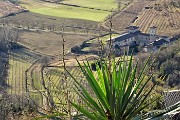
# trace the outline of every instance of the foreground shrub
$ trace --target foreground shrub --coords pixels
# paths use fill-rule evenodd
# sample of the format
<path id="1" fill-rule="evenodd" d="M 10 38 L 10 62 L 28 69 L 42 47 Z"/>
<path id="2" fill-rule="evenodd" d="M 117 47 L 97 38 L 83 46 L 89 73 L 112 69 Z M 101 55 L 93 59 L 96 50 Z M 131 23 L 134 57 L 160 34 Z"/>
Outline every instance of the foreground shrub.
<path id="1" fill-rule="evenodd" d="M 79 66 L 90 86 L 92 90 L 96 97 L 92 97 L 92 93 L 86 90 L 86 89 L 83 85 L 79 83 L 77 79 L 70 74 L 73 79 L 74 79 L 76 88 L 75 89 L 76 92 L 86 104 L 86 107 L 73 103 L 72 104 L 77 110 L 82 113 L 73 117 L 78 119 L 82 118 L 94 120 L 122 120 L 141 119 L 145 119 L 148 117 L 143 114 L 144 110 L 155 103 L 159 98 L 151 94 L 153 89 L 156 85 L 157 81 L 155 81 L 153 85 L 146 89 L 148 83 L 150 82 L 153 75 L 150 75 L 147 80 L 146 70 L 148 72 L 150 67 L 146 66 L 149 63 L 150 57 L 148 59 L 138 75 L 136 75 L 138 62 L 133 64 L 133 58 L 132 54 L 128 61 L 128 57 L 124 56 L 120 60 L 116 62 L 114 58 L 111 63 L 111 60 L 106 60 L 96 65 L 96 72 L 92 71 L 90 64 L 88 62 L 83 64 L 83 65 L 78 62 Z M 163 111 L 162 115 L 168 111 Z M 154 116 L 159 116 L 158 114 Z"/>
<path id="2" fill-rule="evenodd" d="M 165 114 L 177 108 L 180 104 L 177 104 L 169 109 L 162 111 L 161 110 L 158 114 L 154 113 L 150 117 L 146 112 L 147 108 L 154 104 L 158 99 L 159 101 L 159 96 L 151 94 L 156 85 L 157 81 L 153 80 L 151 79 L 153 75 L 147 75 L 144 73 L 148 72 L 150 67 L 147 66 L 150 60 L 150 56 L 138 74 L 136 74 L 137 70 L 138 62 L 134 63 L 132 54 L 130 57 L 123 56 L 120 60 L 117 61 L 109 59 L 110 60 L 99 60 L 99 62 L 95 63 L 96 69 L 92 70 L 92 67 L 89 62 L 83 63 L 78 62 L 80 68 L 90 87 L 90 89 L 83 86 L 83 84 L 77 79 L 67 71 L 74 80 L 75 84 L 74 82 L 75 87 L 74 89 L 81 99 L 84 104 L 79 105 L 79 104 L 75 102 L 71 102 L 71 105 L 75 107 L 81 114 L 74 115 L 70 114 L 71 112 L 66 114 L 58 113 L 50 115 L 46 115 L 39 118 L 55 118 L 62 119 L 61 115 L 62 116 L 68 116 L 74 119 L 79 119 L 102 120 L 129 120 L 152 119 L 156 117 L 160 117 Z M 153 84 L 151 85 L 147 84 L 150 82 Z"/>
<path id="3" fill-rule="evenodd" d="M 72 103 L 73 106 L 79 110 L 82 114 L 82 116 L 84 116 L 90 119 L 104 119 L 102 120 L 109 119 L 116 119 L 120 120 L 131 119 L 137 116 L 141 113 L 141 111 L 153 103 L 158 98 L 153 98 L 149 100 L 152 102 L 147 102 L 147 98 L 150 94 L 156 84 L 155 84 L 145 92 L 144 91 L 147 84 L 151 79 L 150 78 L 144 82 L 144 79 L 145 75 L 143 74 L 147 67 L 148 60 L 145 65 L 142 69 L 139 75 L 140 76 L 136 76 L 137 68 L 137 64 L 133 66 L 133 62 L 132 55 L 129 61 L 125 60 L 125 55 L 122 61 L 117 62 L 116 63 L 114 59 L 112 63 L 106 61 L 102 63 L 101 61 L 101 70 L 96 64 L 98 77 L 96 78 L 88 63 L 84 63 L 83 66 L 80 63 L 79 65 L 81 69 L 93 91 L 96 96 L 96 98 L 92 98 L 90 94 L 82 85 L 78 83 L 76 79 L 72 76 L 70 76 L 74 78 L 76 85 L 76 90 L 79 95 L 88 106 L 88 107 L 92 110 L 88 111 L 81 106 L 78 105 L 74 103 Z"/>

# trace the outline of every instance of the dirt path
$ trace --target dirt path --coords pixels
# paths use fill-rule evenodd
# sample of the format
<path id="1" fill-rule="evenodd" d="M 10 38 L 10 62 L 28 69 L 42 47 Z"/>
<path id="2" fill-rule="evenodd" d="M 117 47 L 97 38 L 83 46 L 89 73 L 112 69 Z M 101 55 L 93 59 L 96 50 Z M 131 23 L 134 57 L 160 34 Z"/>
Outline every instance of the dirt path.
<path id="1" fill-rule="evenodd" d="M 81 56 L 76 56 L 73 58 L 65 60 L 66 66 L 77 66 L 78 64 L 77 63 L 77 59 L 81 64 L 83 61 L 90 60 L 88 61 L 95 60 L 99 57 L 96 55 L 79 55 Z M 56 66 L 62 67 L 63 65 L 63 61 L 62 60 L 51 64 L 49 65 L 51 66 L 55 66 L 58 67 Z"/>

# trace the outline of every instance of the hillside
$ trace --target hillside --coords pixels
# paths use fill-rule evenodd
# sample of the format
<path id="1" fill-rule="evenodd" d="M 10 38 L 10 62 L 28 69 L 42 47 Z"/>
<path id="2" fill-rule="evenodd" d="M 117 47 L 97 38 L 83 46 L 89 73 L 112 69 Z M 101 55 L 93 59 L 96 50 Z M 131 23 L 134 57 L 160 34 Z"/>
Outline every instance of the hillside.
<path id="1" fill-rule="evenodd" d="M 20 6 L 10 3 L 11 2 L 0 1 L 0 19 L 1 17 L 5 17 L 11 15 L 12 15 L 23 12 L 24 11 L 26 10 Z"/>
<path id="2" fill-rule="evenodd" d="M 157 3 L 152 2 L 145 7 L 147 8 L 143 10 L 137 17 L 137 18 L 132 25 L 139 26 L 143 32 L 149 32 L 149 27 L 152 26 L 156 26 L 157 28 L 157 33 L 161 35 L 166 35 L 171 36 L 178 35 L 180 32 L 180 8 L 175 6 L 174 6 L 172 2 L 163 0 L 160 4 L 160 2 L 155 2 Z"/>
<path id="3" fill-rule="evenodd" d="M 112 16 L 112 22 L 113 24 L 112 29 L 119 32 L 122 31 L 124 31 L 126 27 L 130 26 L 136 19 L 138 15 L 139 14 L 141 13 L 146 5 L 149 4 L 150 1 L 148 0 L 137 0 L 135 1 L 134 1 L 127 6 L 126 8 L 119 12 L 118 12 Z M 107 21 L 109 20 L 105 21 L 105 26 L 110 27 L 109 25 L 109 21 Z"/>
<path id="4" fill-rule="evenodd" d="M 153 63 L 152 68 L 150 72 L 150 74 L 153 73 L 156 80 L 160 80 L 163 77 L 164 80 L 159 82 L 159 86 L 161 86 L 161 88 L 159 89 L 161 92 L 165 89 L 180 89 L 180 80 L 179 82 L 180 74 L 180 39 L 167 46 L 162 46 L 159 50 L 154 52 L 152 58 Z M 143 61 L 148 58 L 150 53 L 144 53 L 142 52 L 138 54 L 137 57 L 138 58 L 140 63 L 143 64 Z"/>
<path id="5" fill-rule="evenodd" d="M 163 76 L 167 76 L 165 78 L 166 83 L 166 87 L 169 86 L 172 88 L 180 89 L 178 88 L 180 88 L 180 80 L 179 82 L 180 74 L 180 49 L 179 44 L 180 46 L 180 40 L 177 41 L 171 45 L 170 46 L 161 48 L 159 52 L 155 53 L 154 57 L 155 61 L 155 68 L 154 72 L 158 73 L 157 74 L 157 77 Z"/>
<path id="6" fill-rule="evenodd" d="M 177 3 L 169 2 L 172 0 L 19 0 L 15 0 L 19 5 L 4 1 L 0 1 L 0 119 L 4 120 L 1 115 L 8 111 L 7 114 L 15 116 L 12 120 L 16 120 L 26 119 L 21 117 L 39 111 L 32 116 L 34 119 L 38 114 L 43 115 L 51 113 L 65 113 L 70 111 L 74 114 L 80 114 L 74 108 L 68 105 L 69 99 L 81 105 L 85 106 L 80 96 L 77 96 L 74 90 L 74 81 L 71 74 L 90 92 L 93 90 L 89 88 L 89 84 L 78 66 L 77 61 L 83 66 L 84 61 L 89 60 L 88 65 L 93 72 L 92 74 L 99 70 L 103 70 L 104 59 L 108 57 L 110 61 L 114 55 L 110 56 L 111 53 L 107 46 L 108 42 L 111 38 L 119 37 L 130 25 L 139 26 L 141 31 L 148 33 L 150 26 L 156 26 L 158 35 L 174 36 L 180 34 L 180 9 Z M 167 86 L 171 89 L 179 89 L 180 67 L 180 41 L 174 39 L 176 38 L 171 38 L 172 42 L 167 44 L 159 49 L 160 45 L 152 56 L 155 60 L 155 65 L 150 72 L 147 68 L 148 75 L 154 73 L 153 77 L 159 80 L 161 76 L 166 76 Z M 132 37 L 127 34 L 122 35 L 124 39 L 118 41 L 131 41 L 139 51 L 132 57 L 132 61 L 130 62 L 130 56 L 122 58 L 116 56 L 115 60 L 119 66 L 120 70 L 130 71 L 131 67 L 127 67 L 127 64 L 134 64 L 138 57 L 142 53 L 142 58 L 138 59 L 138 63 L 142 62 L 137 71 L 137 76 L 135 73 L 130 77 L 128 73 L 123 75 L 118 73 L 128 84 L 128 86 L 136 85 L 136 83 L 131 84 L 127 81 L 132 78 L 137 82 L 139 73 L 148 53 L 141 52 L 141 45 L 137 46 L 136 37 L 141 38 L 146 42 L 151 40 L 150 35 L 145 34 L 141 36 L 140 32 L 134 31 Z M 3 91 L 7 91 L 8 100 L 7 105 L 1 102 L 2 98 L 6 100 L 6 93 Z M 102 76 L 95 74 L 94 80 L 97 78 L 99 83 Z M 113 63 L 113 80 L 116 75 L 116 70 Z M 109 20 L 112 16 L 112 32 L 110 29 Z M 164 90 L 164 82 L 157 84 L 162 87 L 161 92 Z M 154 81 L 152 78 L 151 83 L 146 85 L 148 89 Z M 106 71 L 111 72 L 111 67 L 109 67 Z M 146 78 L 146 75 L 138 78 L 140 79 Z M 131 93 L 130 89 L 128 88 L 126 93 Z M 137 88 L 134 95 L 140 90 Z M 99 68 L 95 70 L 96 63 Z M 126 64 L 121 64 L 123 59 Z M 129 46 L 125 45 L 129 50 L 131 43 Z M 102 113 L 108 114 L 108 110 Z M 113 43 L 115 49 L 117 45 Z M 148 110 L 154 108 L 150 106 Z M 113 83 L 115 87 L 116 82 Z M 110 62 L 106 62 L 110 65 Z M 176 36 L 177 39 L 180 37 Z"/>
<path id="7" fill-rule="evenodd" d="M 174 36 L 179 34 L 180 30 L 180 20 L 179 22 L 180 16 L 180 8 L 170 1 L 164 0 L 155 0 L 151 1 L 147 0 L 137 0 L 132 3 L 126 8 L 125 9 L 114 16 L 112 18 L 113 25 L 113 29 L 116 31 L 124 31 L 125 28 L 131 25 L 138 26 L 142 32 L 148 33 L 151 26 L 156 26 L 157 28 L 157 34 L 162 35 Z M 108 20 L 105 25 L 109 27 Z"/>

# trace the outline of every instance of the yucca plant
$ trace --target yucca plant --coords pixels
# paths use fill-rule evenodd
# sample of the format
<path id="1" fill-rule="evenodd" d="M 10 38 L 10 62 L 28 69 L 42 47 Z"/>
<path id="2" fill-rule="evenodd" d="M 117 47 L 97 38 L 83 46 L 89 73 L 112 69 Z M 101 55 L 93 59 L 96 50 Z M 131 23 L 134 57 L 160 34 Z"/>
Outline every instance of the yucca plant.
<path id="1" fill-rule="evenodd" d="M 75 91 L 81 98 L 85 104 L 81 105 L 71 102 L 72 106 L 73 106 L 82 114 L 74 115 L 72 119 L 79 119 L 102 120 L 141 120 L 139 119 L 146 120 L 151 120 L 155 118 L 160 119 L 160 117 L 171 112 L 179 107 L 180 109 L 180 103 L 177 104 L 165 110 L 160 111 L 156 114 L 149 116 L 149 114 L 144 113 L 144 110 L 153 104 L 159 97 L 155 97 L 151 94 L 156 85 L 156 81 L 150 88 L 147 88 L 148 83 L 150 82 L 153 75 L 149 75 L 145 74 L 149 69 L 148 64 L 150 60 L 150 57 L 148 58 L 140 72 L 139 71 L 137 76 L 137 70 L 138 62 L 134 63 L 132 54 L 129 60 L 125 56 L 117 62 L 113 58 L 112 62 L 108 60 L 102 61 L 96 65 L 96 71 L 93 71 L 89 62 L 81 64 L 78 62 L 79 66 L 89 85 L 91 89 L 90 91 L 85 88 L 76 78 L 67 71 L 72 78 L 74 79 L 75 83 Z M 66 118 L 68 114 L 56 113 L 58 114 L 45 115 L 36 119 L 48 118 L 55 119 L 59 119 Z M 147 80 L 147 75 L 149 77 Z"/>
<path id="2" fill-rule="evenodd" d="M 82 72 L 89 84 L 92 90 L 96 97 L 92 97 L 92 94 L 88 92 L 84 86 L 78 82 L 78 81 L 75 77 L 70 74 L 73 79 L 74 79 L 75 83 L 75 90 L 76 92 L 86 104 L 89 108 L 88 110 L 84 107 L 75 103 L 71 103 L 76 109 L 82 113 L 82 114 L 73 117 L 78 118 L 87 118 L 93 120 L 129 120 L 134 119 L 142 113 L 144 109 L 151 105 L 151 104 L 159 98 L 153 97 L 149 98 L 154 87 L 155 87 L 156 83 L 150 88 L 146 88 L 146 86 L 151 79 L 152 75 L 146 80 L 144 72 L 148 70 L 148 66 L 149 58 L 146 62 L 139 75 L 136 74 L 137 68 L 138 63 L 133 64 L 133 58 L 132 54 L 130 58 L 131 59 L 127 60 L 125 55 L 123 58 L 116 62 L 115 59 L 111 61 L 106 60 L 102 62 L 101 60 L 99 64 L 96 65 L 96 72 L 92 71 L 90 64 L 88 62 L 81 64 L 78 62 L 80 68 Z"/>

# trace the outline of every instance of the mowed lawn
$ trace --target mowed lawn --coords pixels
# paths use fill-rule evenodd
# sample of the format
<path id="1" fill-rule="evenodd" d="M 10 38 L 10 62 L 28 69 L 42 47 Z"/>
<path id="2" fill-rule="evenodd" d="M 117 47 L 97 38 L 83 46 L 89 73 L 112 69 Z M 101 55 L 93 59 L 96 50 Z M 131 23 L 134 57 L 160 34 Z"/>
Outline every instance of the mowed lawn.
<path id="1" fill-rule="evenodd" d="M 117 2 L 116 4 L 115 0 L 65 0 L 61 2 L 64 3 L 65 3 L 77 5 L 87 7 L 97 8 L 105 10 L 110 10 L 118 8 L 117 7 Z"/>
<path id="2" fill-rule="evenodd" d="M 40 14 L 51 16 L 53 16 L 65 18 L 73 18 L 87 20 L 96 21 L 100 21 L 104 19 L 110 12 L 107 11 L 95 10 L 84 8 L 74 7 L 70 6 L 60 5 L 59 4 L 43 2 L 39 0 L 21 0 L 21 5 L 28 9 L 29 11 Z M 86 2 L 82 2 L 83 0 L 76 0 L 83 5 L 82 3 L 87 4 L 87 7 L 89 3 L 90 7 L 102 8 L 101 9 L 108 7 L 106 6 L 108 6 L 113 8 L 114 6 L 115 8 L 115 4 L 112 2 L 112 4 L 108 4 L 111 3 L 110 1 L 114 1 L 112 0 L 107 0 L 108 2 L 102 2 L 102 5 L 100 1 L 104 1 L 102 0 L 96 0 L 100 2 L 93 3 L 92 1 L 97 1 L 95 0 L 90 1 L 86 0 L 83 1 L 87 1 Z M 69 2 L 71 2 L 70 0 Z M 110 8 L 106 8 L 108 9 Z"/>

